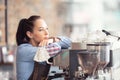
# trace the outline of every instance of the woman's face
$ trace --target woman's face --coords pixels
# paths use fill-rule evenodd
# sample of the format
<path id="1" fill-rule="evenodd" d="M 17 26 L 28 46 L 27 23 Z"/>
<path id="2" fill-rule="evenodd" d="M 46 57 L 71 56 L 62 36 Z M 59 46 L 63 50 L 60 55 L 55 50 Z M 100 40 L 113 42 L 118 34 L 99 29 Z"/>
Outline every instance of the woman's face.
<path id="1" fill-rule="evenodd" d="M 42 41 L 49 38 L 48 26 L 47 25 L 43 19 L 37 19 L 34 23 L 33 33 L 32 31 L 31 35 L 32 33 L 32 39 L 31 37 L 32 43 L 38 44 L 37 45 Z"/>

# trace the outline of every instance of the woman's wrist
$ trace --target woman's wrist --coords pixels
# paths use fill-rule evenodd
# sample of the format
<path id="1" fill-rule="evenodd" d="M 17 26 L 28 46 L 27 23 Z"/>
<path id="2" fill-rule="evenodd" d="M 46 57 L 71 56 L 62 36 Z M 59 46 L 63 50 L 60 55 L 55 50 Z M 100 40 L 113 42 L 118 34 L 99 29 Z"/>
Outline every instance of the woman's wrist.
<path id="1" fill-rule="evenodd" d="M 56 42 L 60 41 L 60 38 L 56 37 L 50 37 L 49 39 L 51 40 L 52 38 L 53 43 Z"/>

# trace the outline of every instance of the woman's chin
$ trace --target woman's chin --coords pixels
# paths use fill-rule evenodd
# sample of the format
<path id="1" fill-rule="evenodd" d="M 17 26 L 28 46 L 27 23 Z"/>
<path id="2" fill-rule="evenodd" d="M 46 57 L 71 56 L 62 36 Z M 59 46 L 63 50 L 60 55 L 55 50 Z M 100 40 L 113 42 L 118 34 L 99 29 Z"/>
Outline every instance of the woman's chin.
<path id="1" fill-rule="evenodd" d="M 49 39 L 49 37 L 45 37 L 44 39 Z"/>

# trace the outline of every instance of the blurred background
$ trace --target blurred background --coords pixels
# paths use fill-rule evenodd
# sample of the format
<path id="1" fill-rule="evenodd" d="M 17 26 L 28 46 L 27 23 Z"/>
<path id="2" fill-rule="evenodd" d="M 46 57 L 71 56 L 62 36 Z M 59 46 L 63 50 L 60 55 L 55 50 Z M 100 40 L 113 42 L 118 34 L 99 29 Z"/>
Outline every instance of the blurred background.
<path id="1" fill-rule="evenodd" d="M 88 43 L 98 41 L 100 42 L 105 41 L 109 41 L 113 43 L 112 47 L 110 48 L 115 49 L 119 49 L 120 47 L 120 43 L 118 40 L 118 38 L 107 35 L 102 32 L 102 30 L 106 30 L 110 32 L 112 34 L 118 36 L 120 36 L 120 0 L 0 0 L 0 48 L 1 46 L 0 58 L 1 66 L 9 65 L 13 65 L 15 52 L 16 52 L 16 43 L 15 36 L 18 25 L 19 20 L 23 18 L 27 18 L 32 15 L 39 15 L 43 17 L 48 25 L 51 36 L 66 36 L 70 37 L 73 42 L 78 42 L 82 44 L 83 43 Z M 13 70 L 14 68 L 10 66 L 9 68 Z M 7 68 L 3 69 L 3 66 L 1 70 L 6 70 L 6 69 Z M 6 74 L 7 76 L 8 72 L 7 71 L 4 74 Z M 3 73 L 0 72 L 0 76 Z M 11 79 L 12 80 L 12 76 Z"/>

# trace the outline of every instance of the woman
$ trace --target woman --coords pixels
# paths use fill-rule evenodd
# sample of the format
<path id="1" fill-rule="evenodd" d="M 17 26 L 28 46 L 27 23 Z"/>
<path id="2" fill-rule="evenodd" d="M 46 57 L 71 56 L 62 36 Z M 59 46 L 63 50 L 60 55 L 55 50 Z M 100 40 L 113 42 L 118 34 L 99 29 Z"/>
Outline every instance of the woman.
<path id="1" fill-rule="evenodd" d="M 61 50 L 62 49 L 69 48 L 71 43 L 71 42 L 68 38 L 64 37 L 59 37 L 48 39 L 50 38 L 49 36 L 48 27 L 44 20 L 44 18 L 43 20 L 40 16 L 34 15 L 32 16 L 27 19 L 21 19 L 19 23 L 16 35 L 16 41 L 18 46 L 17 51 L 16 59 L 17 73 L 17 80 L 26 80 L 30 79 L 31 76 L 34 69 L 34 65 L 35 61 L 33 59 L 39 48 L 44 47 L 48 53 L 50 57 L 50 58 L 56 56 Z M 49 63 L 49 58 L 48 61 L 44 61 L 40 61 L 39 64 L 46 64 L 46 62 L 47 62 L 48 65 Z"/>

